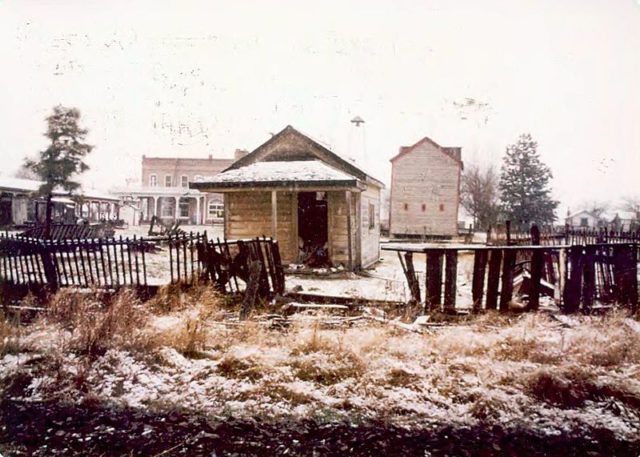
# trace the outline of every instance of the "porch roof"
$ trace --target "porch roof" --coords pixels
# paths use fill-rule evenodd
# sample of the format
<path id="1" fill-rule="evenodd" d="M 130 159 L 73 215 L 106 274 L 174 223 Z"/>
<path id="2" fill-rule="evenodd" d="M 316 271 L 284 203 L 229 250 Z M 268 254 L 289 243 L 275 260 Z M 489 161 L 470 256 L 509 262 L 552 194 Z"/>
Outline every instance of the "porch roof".
<path id="1" fill-rule="evenodd" d="M 363 184 L 356 177 L 334 168 L 319 160 L 303 160 L 299 161 L 271 161 L 257 162 L 235 169 L 230 169 L 213 177 L 204 178 L 201 182 L 189 183 L 192 188 L 207 191 L 221 192 L 249 188 L 326 188 L 333 187 L 356 188 Z"/>

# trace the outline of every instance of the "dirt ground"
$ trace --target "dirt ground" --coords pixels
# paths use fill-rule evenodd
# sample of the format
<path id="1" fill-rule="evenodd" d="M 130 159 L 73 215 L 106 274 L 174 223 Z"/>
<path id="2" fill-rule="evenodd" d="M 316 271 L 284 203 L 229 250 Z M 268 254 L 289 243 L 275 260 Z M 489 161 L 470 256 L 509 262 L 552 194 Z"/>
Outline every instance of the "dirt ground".
<path id="1" fill-rule="evenodd" d="M 626 442 L 618 440 L 609 431 L 588 428 L 568 431 L 554 436 L 542 436 L 526 429 L 491 425 L 459 428 L 444 424 L 421 428 L 407 429 L 380 421 L 356 424 L 303 421 L 278 422 L 222 420 L 177 411 L 160 414 L 142 410 L 105 407 L 97 404 L 75 405 L 5 401 L 0 404 L 0 453 L 6 456 L 71 456 L 80 455 L 113 456 L 121 455 L 136 456 L 344 456 L 521 456 L 636 456 L 640 451 L 640 442 Z"/>

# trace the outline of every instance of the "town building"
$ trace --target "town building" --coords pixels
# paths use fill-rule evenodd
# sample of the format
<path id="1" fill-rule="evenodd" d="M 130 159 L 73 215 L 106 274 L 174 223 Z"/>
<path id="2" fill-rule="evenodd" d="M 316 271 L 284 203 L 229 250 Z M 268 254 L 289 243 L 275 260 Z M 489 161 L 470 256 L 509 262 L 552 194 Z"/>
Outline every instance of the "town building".
<path id="1" fill-rule="evenodd" d="M 43 182 L 36 180 L 5 177 L 0 177 L 0 227 L 35 224 L 44 222 L 46 210 L 46 200 L 35 195 Z M 65 191 L 55 191 L 52 199 L 53 205 L 53 218 L 54 222 L 74 223 L 81 218 L 89 222 L 95 222 L 118 219 L 120 207 L 118 197 L 108 193 L 95 190 L 81 189 L 70 194 Z"/>
<path id="2" fill-rule="evenodd" d="M 601 227 L 605 222 L 602 218 L 590 211 L 585 210 L 581 210 L 576 212 L 568 214 L 565 219 L 565 226 L 572 228 L 592 229 Z"/>
<path id="3" fill-rule="evenodd" d="M 304 263 L 310 266 L 341 265 L 351 269 L 364 268 L 379 260 L 380 216 L 380 193 L 383 183 L 367 174 L 355 165 L 292 127 L 288 126 L 266 142 L 219 174 L 191 184 L 191 188 L 203 192 L 224 194 L 224 230 L 226 239 L 241 239 L 262 236 L 271 236 L 278 240 L 282 258 L 285 263 Z"/>
<path id="4" fill-rule="evenodd" d="M 223 221 L 223 203 L 221 194 L 208 193 L 189 188 L 190 183 L 201 181 L 206 176 L 214 176 L 231 165 L 236 159 L 245 155 L 246 151 L 236 150 L 234 159 L 221 159 L 212 157 L 204 158 L 150 157 L 142 156 L 141 186 L 114 189 L 114 193 L 121 197 L 128 223 L 134 225 L 142 223 L 149 223 L 154 216 L 166 221 L 180 222 L 184 224 L 211 224 Z"/>
<path id="5" fill-rule="evenodd" d="M 460 180 L 463 167 L 460 147 L 443 147 L 426 137 L 411 146 L 400 148 L 399 153 L 391 159 L 392 169 L 389 224 L 390 236 L 396 238 L 452 237 L 458 235 L 458 215 L 460 199 Z"/>

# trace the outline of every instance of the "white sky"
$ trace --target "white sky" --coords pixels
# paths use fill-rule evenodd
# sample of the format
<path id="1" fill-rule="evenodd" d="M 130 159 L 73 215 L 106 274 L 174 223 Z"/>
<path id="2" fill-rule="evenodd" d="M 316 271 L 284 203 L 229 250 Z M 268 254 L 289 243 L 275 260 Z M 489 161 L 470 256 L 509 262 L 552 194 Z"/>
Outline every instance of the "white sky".
<path id="1" fill-rule="evenodd" d="M 445 146 L 463 146 L 463 160 L 499 163 L 506 145 L 515 141 L 519 133 L 530 132 L 538 142 L 543 160 L 553 169 L 555 197 L 575 209 L 582 200 L 613 199 L 640 191 L 640 0 L 506 0 L 315 2 L 237 1 L 217 2 L 166 2 L 0 1 L 0 150 L 3 174 L 15 172 L 24 157 L 44 147 L 45 118 L 57 103 L 79 107 L 95 148 L 88 161 L 92 169 L 81 179 L 90 187 L 107 188 L 140 176 L 140 155 L 230 157 L 236 148 L 252 149 L 289 124 L 330 145 L 337 152 L 346 156 L 354 134 L 349 120 L 357 114 L 365 119 L 367 168 L 386 183 L 390 178 L 389 161 L 401 145 L 411 145 L 426 135 Z M 488 106 L 460 110 L 455 105 L 470 97 Z"/>

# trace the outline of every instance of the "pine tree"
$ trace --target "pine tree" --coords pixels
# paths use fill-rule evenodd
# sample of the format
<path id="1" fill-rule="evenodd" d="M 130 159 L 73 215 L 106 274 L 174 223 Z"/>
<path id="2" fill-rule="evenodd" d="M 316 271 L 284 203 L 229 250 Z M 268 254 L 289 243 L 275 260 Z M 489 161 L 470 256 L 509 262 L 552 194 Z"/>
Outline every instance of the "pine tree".
<path id="1" fill-rule="evenodd" d="M 537 144 L 532 138 L 530 134 L 521 134 L 516 143 L 507 147 L 502 166 L 499 187 L 502 210 L 505 220 L 511 220 L 513 225 L 525 230 L 531 222 L 540 225 L 552 224 L 556 217 L 554 212 L 559 203 L 551 198 L 550 182 L 552 175 L 550 168 L 540 160 L 537 150 Z"/>
<path id="2" fill-rule="evenodd" d="M 53 206 L 52 201 L 54 191 L 63 190 L 70 193 L 78 188 L 80 184 L 72 179 L 76 175 L 85 171 L 89 168 L 82 160 L 94 147 L 83 142 L 89 130 L 79 127 L 80 111 L 75 108 L 69 108 L 59 105 L 53 108 L 53 114 L 46 118 L 48 126 L 45 136 L 50 140 L 50 145 L 44 150 L 40 152 L 38 161 L 27 159 L 24 166 L 36 173 L 43 183 L 37 193 L 46 199 L 45 236 L 49 238 Z"/>

